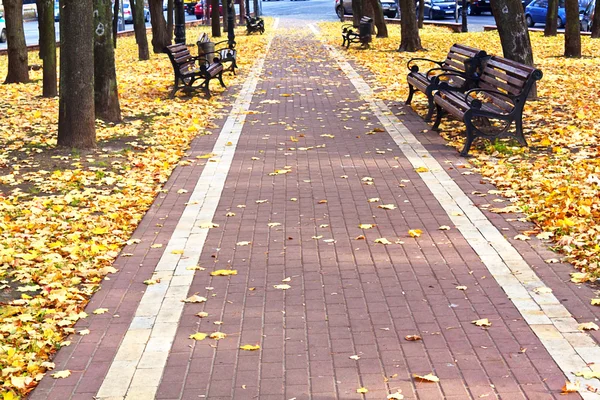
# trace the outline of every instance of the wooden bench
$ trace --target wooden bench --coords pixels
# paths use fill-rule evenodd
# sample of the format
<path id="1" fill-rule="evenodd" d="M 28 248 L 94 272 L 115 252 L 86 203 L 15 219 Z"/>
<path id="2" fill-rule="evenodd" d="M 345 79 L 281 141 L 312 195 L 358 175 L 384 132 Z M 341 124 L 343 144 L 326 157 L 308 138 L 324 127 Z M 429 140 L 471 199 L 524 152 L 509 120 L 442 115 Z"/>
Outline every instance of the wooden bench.
<path id="1" fill-rule="evenodd" d="M 354 30 L 354 26 L 351 24 L 342 24 L 342 35 L 343 41 L 342 46 L 348 48 L 351 43 L 361 43 L 363 48 L 368 48 L 370 43 L 372 39 L 371 35 L 372 23 L 372 19 L 365 16 L 361 18 L 358 32 Z"/>
<path id="2" fill-rule="evenodd" d="M 264 25 L 264 21 L 262 18 L 256 17 L 252 17 L 248 14 L 246 14 L 245 19 L 246 23 L 247 35 L 248 35 L 254 32 L 258 32 L 262 35 L 263 34 L 265 30 Z"/>
<path id="3" fill-rule="evenodd" d="M 460 154 L 466 157 L 474 140 L 478 137 L 493 139 L 500 137 L 512 136 L 523 145 L 527 145 L 522 126 L 522 115 L 524 106 L 531 89 L 536 81 L 542 78 L 543 74 L 538 69 L 497 56 L 492 56 L 485 62 L 484 67 L 476 88 L 467 91 L 463 93 L 447 84 L 442 82 L 434 96 L 437 114 L 433 129 L 438 130 L 442 118 L 445 114 L 449 114 L 465 122 L 467 136 L 465 144 Z M 515 127 L 515 132 L 508 132 L 514 121 Z"/>
<path id="4" fill-rule="evenodd" d="M 428 97 L 428 112 L 425 120 L 430 122 L 434 109 L 433 94 L 438 88 L 438 82 L 444 81 L 443 78 L 448 78 L 447 82 L 453 86 L 461 89 L 465 91 L 476 86 L 475 74 L 481 73 L 483 57 L 487 56 L 486 52 L 484 51 L 460 44 L 454 44 L 450 49 L 446 58 L 443 62 L 424 58 L 413 58 L 407 62 L 407 66 L 410 72 L 407 77 L 407 81 L 409 86 L 409 94 L 405 104 L 410 105 L 414 94 L 417 90 L 422 92 Z M 421 71 L 417 62 L 428 64 L 430 66 L 437 65 L 437 67 Z M 453 72 L 453 75 L 444 75 L 448 72 Z M 435 79 L 437 75 L 440 79 Z"/>
<path id="5" fill-rule="evenodd" d="M 224 64 L 224 72 L 229 71 L 236 75 L 235 69 L 238 68 L 236 60 L 237 56 L 237 52 L 235 48 L 235 42 L 231 43 L 227 40 L 215 43 L 215 46 L 218 46 L 224 43 L 227 43 L 227 46 L 214 50 L 219 57 L 221 63 Z"/>
<path id="6" fill-rule="evenodd" d="M 223 66 L 218 58 L 215 58 L 211 61 L 207 61 L 208 53 L 200 57 L 193 57 L 185 44 L 175 44 L 175 45 L 167 46 L 166 50 L 173 67 L 175 76 L 174 87 L 170 94 L 170 98 L 174 97 L 177 91 L 181 89 L 187 92 L 193 91 L 197 89 L 203 89 L 208 97 L 210 97 L 209 83 L 212 79 L 217 78 L 222 87 L 226 87 L 222 79 Z M 197 80 L 201 83 L 196 84 Z"/>

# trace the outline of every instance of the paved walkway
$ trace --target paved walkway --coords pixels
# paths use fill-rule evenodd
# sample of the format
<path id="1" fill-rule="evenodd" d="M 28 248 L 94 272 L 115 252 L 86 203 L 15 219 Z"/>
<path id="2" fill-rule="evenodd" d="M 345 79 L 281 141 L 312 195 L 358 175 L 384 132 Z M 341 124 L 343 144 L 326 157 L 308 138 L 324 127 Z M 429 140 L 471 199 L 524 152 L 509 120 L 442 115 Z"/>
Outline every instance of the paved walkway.
<path id="1" fill-rule="evenodd" d="M 283 31 L 292 24 L 287 20 L 275 33 L 264 64 L 258 59 L 255 73 L 248 78 L 228 117 L 212 135 L 197 138 L 188 154 L 192 166 L 179 166 L 133 236 L 141 241 L 126 247 L 114 266 L 119 269 L 92 299 L 87 309 L 90 317 L 77 323 L 77 330 L 89 328 L 89 336 L 72 335 L 72 345 L 57 352 L 56 370 L 70 369 L 72 375 L 65 379 L 44 378 L 30 399 L 362 399 L 382 399 L 399 391 L 408 399 L 524 399 L 579 398 L 579 394 L 559 395 L 566 379 L 600 361 L 599 334 L 577 331 L 577 323 L 593 321 L 600 313 L 589 305 L 593 290 L 568 283 L 569 265 L 543 263 L 553 256 L 540 241 L 521 242 L 511 239 L 528 225 L 507 216 L 483 212 L 477 206 L 493 202 L 494 195 L 478 196 L 494 188 L 476 174 L 466 174 L 465 162 L 422 122 L 410 109 L 373 100 L 369 87 L 337 50 L 322 44 L 312 32 Z M 583 398 L 598 398 L 585 387 L 600 384 L 580 378 Z M 192 340 L 189 335 L 223 333 L 222 339 Z M 237 275 L 212 277 L 209 272 L 234 269 Z M 436 375 L 440 382 L 427 382 L 413 375 Z M 472 321 L 488 318 L 491 327 L 476 326 Z M 243 345 L 260 345 L 259 350 L 241 350 Z M 150 278 L 161 281 L 149 287 L 142 282 Z M 92 314 L 97 308 L 108 308 L 106 314 Z M 419 335 L 422 340 L 405 340 L 408 335 Z M 412 237 L 408 230 L 421 230 L 420 236 Z M 211 152 L 212 158 L 197 158 Z M 196 302 L 182 302 L 191 296 Z"/>

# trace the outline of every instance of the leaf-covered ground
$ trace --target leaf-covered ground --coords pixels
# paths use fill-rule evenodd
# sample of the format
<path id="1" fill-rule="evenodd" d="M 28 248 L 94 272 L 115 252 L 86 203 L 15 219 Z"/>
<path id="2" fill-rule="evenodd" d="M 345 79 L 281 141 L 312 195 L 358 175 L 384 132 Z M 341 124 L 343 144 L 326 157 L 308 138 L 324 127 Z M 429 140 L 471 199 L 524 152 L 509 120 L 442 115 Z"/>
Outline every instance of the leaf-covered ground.
<path id="1" fill-rule="evenodd" d="M 168 96 L 174 73 L 166 55 L 152 55 L 150 62 L 137 61 L 137 48 L 133 37 L 119 39 L 117 54 L 117 73 L 124 124 L 110 125 L 97 121 L 98 151 L 80 152 L 56 147 L 58 109 L 58 99 L 41 99 L 42 71 L 30 72 L 32 83 L 22 85 L 0 85 L 0 303 L 0 359 L 2 394 L 4 399 L 18 398 L 30 391 L 52 365 L 49 359 L 56 350 L 69 344 L 63 340 L 78 319 L 87 317 L 83 309 L 91 294 L 96 291 L 105 275 L 117 271 L 110 266 L 195 136 L 205 134 L 213 119 L 227 103 L 218 84 L 210 85 L 216 95 L 207 101 L 202 94 L 170 100 Z M 239 28 L 236 38 L 241 75 L 235 78 L 226 73 L 225 81 L 228 86 L 241 82 L 255 59 L 251 55 L 264 52 L 267 36 L 248 36 Z M 190 28 L 187 33 L 190 43 L 207 27 Z M 0 77 L 7 76 L 7 57 L 0 55 Z M 36 52 L 30 52 L 30 64 L 41 64 Z"/>
<path id="2" fill-rule="evenodd" d="M 536 67 L 543 71 L 543 79 L 538 82 L 538 101 L 528 101 L 524 113 L 525 131 L 530 147 L 524 148 L 505 140 L 494 143 L 479 139 L 471 152 L 475 157 L 469 160 L 483 176 L 490 179 L 521 210 L 539 227 L 540 238 L 551 238 L 555 247 L 565 255 L 564 259 L 572 263 L 584 273 L 577 276 L 577 282 L 600 277 L 600 159 L 600 70 L 600 41 L 582 37 L 582 52 L 584 57 L 580 59 L 567 59 L 562 56 L 564 49 L 564 35 L 546 39 L 541 33 L 532 33 L 531 37 Z M 360 50 L 356 44 L 346 54 L 371 72 L 374 77 L 372 83 L 381 98 L 404 103 L 408 94 L 406 62 L 413 57 L 424 57 L 442 61 L 453 43 L 461 43 L 485 50 L 490 54 L 503 55 L 497 32 L 453 33 L 444 28 L 426 27 L 420 31 L 422 44 L 428 51 L 413 53 L 400 53 L 396 51 L 400 42 L 400 26 L 389 26 L 390 39 L 374 39 L 370 50 Z M 441 124 L 442 133 L 453 147 L 462 148 L 464 127 L 462 123 L 448 121 Z M 320 26 L 329 43 L 339 46 L 341 42 L 340 23 L 327 23 Z M 414 96 L 413 109 L 424 116 L 427 108 L 423 94 Z"/>

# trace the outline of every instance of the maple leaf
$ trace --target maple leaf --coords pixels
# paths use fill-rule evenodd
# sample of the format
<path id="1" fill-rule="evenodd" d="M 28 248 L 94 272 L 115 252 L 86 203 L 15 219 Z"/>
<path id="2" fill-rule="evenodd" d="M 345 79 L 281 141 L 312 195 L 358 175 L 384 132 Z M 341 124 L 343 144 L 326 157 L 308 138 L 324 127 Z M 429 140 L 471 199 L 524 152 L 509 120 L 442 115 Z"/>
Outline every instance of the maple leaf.
<path id="1" fill-rule="evenodd" d="M 379 238 L 374 240 L 375 243 L 387 245 L 392 244 L 392 242 L 391 242 L 385 238 Z"/>
<path id="2" fill-rule="evenodd" d="M 472 321 L 472 323 L 476 325 L 476 326 L 485 327 L 489 327 L 492 325 L 490 321 L 486 318 L 482 319 Z"/>
<path id="3" fill-rule="evenodd" d="M 282 224 L 277 222 L 274 222 L 266 224 L 269 226 L 267 227 L 276 227 L 281 225 Z"/>
<path id="4" fill-rule="evenodd" d="M 63 371 L 58 371 L 50 375 L 54 378 L 57 379 L 63 379 L 68 377 L 71 375 L 71 371 L 69 370 L 61 370 Z"/>
<path id="5" fill-rule="evenodd" d="M 223 269 L 221 270 L 216 270 L 211 272 L 210 275 L 213 276 L 224 276 L 237 275 L 237 270 L 227 270 Z"/>
<path id="6" fill-rule="evenodd" d="M 368 202 L 372 203 L 375 202 L 379 202 L 380 200 L 380 198 L 370 198 L 369 197 Z"/>
<path id="7" fill-rule="evenodd" d="M 418 229 L 412 229 L 408 231 L 409 236 L 414 237 L 420 237 L 422 233 L 422 230 Z"/>
<path id="8" fill-rule="evenodd" d="M 150 279 L 143 281 L 144 284 L 149 285 L 153 285 L 159 283 L 160 283 L 160 279 Z"/>
<path id="9" fill-rule="evenodd" d="M 429 169 L 425 167 L 419 167 L 414 170 L 418 173 L 422 173 L 429 172 Z"/>
<path id="10" fill-rule="evenodd" d="M 580 388 L 580 384 L 579 381 L 572 382 L 568 381 L 566 381 L 564 386 L 562 388 L 562 393 L 571 393 L 578 392 Z"/>
<path id="11" fill-rule="evenodd" d="M 249 351 L 253 351 L 261 349 L 259 345 L 252 345 L 248 344 L 246 345 L 240 346 L 240 349 L 242 350 Z"/>
<path id="12" fill-rule="evenodd" d="M 452 229 L 448 226 L 444 225 L 442 226 L 441 226 L 437 229 L 440 230 L 448 230 Z"/>
<path id="13" fill-rule="evenodd" d="M 413 373 L 413 377 L 417 380 L 423 382 L 438 382 L 440 381 L 439 378 L 431 373 L 423 376 L 420 375 L 414 374 Z"/>
<path id="14" fill-rule="evenodd" d="M 208 229 L 215 228 L 219 227 L 219 224 L 218 224 L 211 222 L 203 222 L 198 225 L 200 229 Z"/>
<path id="15" fill-rule="evenodd" d="M 200 312 L 195 315 L 199 317 L 200 318 L 205 318 L 209 316 L 210 315 L 206 312 Z"/>
<path id="16" fill-rule="evenodd" d="M 586 322 L 588 323 L 583 323 L 579 324 L 577 329 L 582 331 L 589 330 L 596 330 L 600 329 L 596 323 L 592 322 Z"/>
<path id="17" fill-rule="evenodd" d="M 360 394 L 364 394 L 368 393 L 368 389 L 364 387 L 363 387 L 356 389 L 356 392 Z"/>
<path id="18" fill-rule="evenodd" d="M 205 333 L 198 332 L 189 336 L 189 338 L 198 341 L 200 341 L 204 340 L 207 336 L 207 334 Z"/>
<path id="19" fill-rule="evenodd" d="M 600 298 L 593 298 L 595 299 L 591 299 L 591 305 L 598 306 L 600 306 Z"/>
<path id="20" fill-rule="evenodd" d="M 183 300 L 183 301 L 187 303 L 200 303 L 205 302 L 208 300 L 204 297 L 202 297 L 197 295 L 193 295 Z"/>
<path id="21" fill-rule="evenodd" d="M 359 228 L 362 229 L 370 229 L 376 226 L 375 224 L 359 224 Z"/>
<path id="22" fill-rule="evenodd" d="M 94 314 L 98 315 L 107 313 L 109 310 L 106 308 L 98 308 L 93 311 L 93 315 Z"/>
<path id="23" fill-rule="evenodd" d="M 251 244 L 253 242 L 247 241 L 241 241 L 236 243 L 237 246 L 247 246 Z"/>
<path id="24" fill-rule="evenodd" d="M 351 359 L 354 360 L 359 360 L 361 357 L 357 355 L 353 355 L 348 357 Z"/>
<path id="25" fill-rule="evenodd" d="M 280 285 L 275 285 L 273 286 L 275 289 L 286 290 L 291 288 L 291 286 L 287 284 L 278 284 Z"/>
<path id="26" fill-rule="evenodd" d="M 221 332 L 214 332 L 210 334 L 210 338 L 212 339 L 219 340 L 223 339 L 227 336 L 225 333 Z"/>
<path id="27" fill-rule="evenodd" d="M 417 335 L 406 335 L 405 338 L 405 340 L 410 341 L 417 341 L 422 339 L 421 336 Z"/>
<path id="28" fill-rule="evenodd" d="M 461 291 L 467 290 L 467 286 L 456 286 L 457 291 L 458 290 L 463 290 Z"/>
<path id="29" fill-rule="evenodd" d="M 382 205 L 378 205 L 377 207 L 381 209 L 389 210 L 393 210 L 397 208 L 394 204 L 386 204 Z"/>

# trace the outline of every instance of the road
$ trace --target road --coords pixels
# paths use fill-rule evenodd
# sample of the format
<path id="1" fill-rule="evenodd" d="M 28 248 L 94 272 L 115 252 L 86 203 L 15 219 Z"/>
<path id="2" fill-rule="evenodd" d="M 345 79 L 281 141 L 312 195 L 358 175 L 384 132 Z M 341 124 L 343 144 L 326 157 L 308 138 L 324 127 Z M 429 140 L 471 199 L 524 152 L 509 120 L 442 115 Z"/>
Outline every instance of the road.
<path id="1" fill-rule="evenodd" d="M 261 3 L 263 16 L 282 17 L 286 17 L 304 20 L 319 21 L 336 21 L 337 19 L 334 9 L 334 0 L 300 0 L 296 1 L 288 0 L 282 0 L 280 1 L 264 1 Z M 483 15 L 481 16 L 468 16 L 469 31 L 479 31 L 483 30 L 483 25 L 492 25 L 496 23 L 491 15 Z M 24 24 L 25 35 L 27 45 L 34 45 L 38 44 L 38 26 L 37 21 L 31 21 Z M 186 14 L 186 21 L 191 21 L 195 20 L 195 16 Z M 133 24 L 126 24 L 126 30 L 133 30 Z M 6 43 L 0 43 L 0 49 L 6 49 Z M 57 22 L 57 40 L 59 36 L 58 28 L 60 24 Z M 148 22 L 147 27 L 152 26 Z"/>

